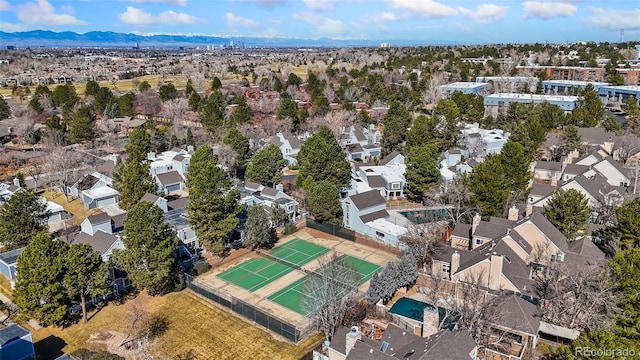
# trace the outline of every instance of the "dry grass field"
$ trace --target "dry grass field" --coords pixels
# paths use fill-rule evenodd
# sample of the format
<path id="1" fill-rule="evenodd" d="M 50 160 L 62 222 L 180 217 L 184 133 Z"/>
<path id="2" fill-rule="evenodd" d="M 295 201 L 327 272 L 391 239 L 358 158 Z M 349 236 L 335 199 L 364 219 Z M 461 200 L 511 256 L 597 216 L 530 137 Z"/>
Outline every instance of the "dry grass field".
<path id="1" fill-rule="evenodd" d="M 134 300 L 130 300 L 123 305 L 111 304 L 99 311 L 90 314 L 91 318 L 87 324 L 76 324 L 64 329 L 56 328 L 43 328 L 32 332 L 39 359 L 50 359 L 64 352 L 69 353 L 82 348 L 93 350 L 104 350 L 104 345 L 88 342 L 92 334 L 96 334 L 109 330 L 126 333 L 129 328 L 130 307 L 132 302 L 145 309 L 149 314 L 164 317 L 168 322 L 168 330 L 152 344 L 150 352 L 160 359 L 298 359 L 306 353 L 318 342 L 322 340 L 322 335 L 312 337 L 298 346 L 276 340 L 269 332 L 263 331 L 217 307 L 208 303 L 188 290 L 159 297 L 152 297 L 143 292 Z"/>

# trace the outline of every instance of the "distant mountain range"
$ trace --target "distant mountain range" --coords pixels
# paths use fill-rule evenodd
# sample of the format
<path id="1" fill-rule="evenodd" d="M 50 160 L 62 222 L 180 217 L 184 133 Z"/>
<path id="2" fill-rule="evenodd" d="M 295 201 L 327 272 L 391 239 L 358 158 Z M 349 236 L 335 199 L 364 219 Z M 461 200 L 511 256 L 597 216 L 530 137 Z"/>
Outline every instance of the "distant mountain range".
<path id="1" fill-rule="evenodd" d="M 118 48 L 139 46 L 141 49 L 153 47 L 160 48 L 171 48 L 213 45 L 211 46 L 230 45 L 232 41 L 234 45 L 242 44 L 246 47 L 339 47 L 362 46 L 378 46 L 383 42 L 389 42 L 392 46 L 431 45 L 441 45 L 454 43 L 440 41 L 382 40 L 350 39 L 351 40 L 325 38 L 317 39 L 309 39 L 278 37 L 225 37 L 198 35 L 143 35 L 119 33 L 107 31 L 94 31 L 81 34 L 73 32 L 57 32 L 40 30 L 8 33 L 0 31 L 0 49 L 6 49 L 6 46 L 13 46 L 17 48 L 36 47 L 109 47 Z"/>

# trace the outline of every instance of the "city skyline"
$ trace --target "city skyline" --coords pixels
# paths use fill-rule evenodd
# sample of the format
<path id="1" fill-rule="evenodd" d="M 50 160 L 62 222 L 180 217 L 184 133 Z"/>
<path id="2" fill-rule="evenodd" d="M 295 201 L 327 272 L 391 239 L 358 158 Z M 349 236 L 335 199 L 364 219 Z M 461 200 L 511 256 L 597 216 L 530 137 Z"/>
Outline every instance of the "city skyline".
<path id="1" fill-rule="evenodd" d="M 640 40 L 640 3 L 621 0 L 605 2 L 582 0 L 544 1 L 513 1 L 497 0 L 484 2 L 476 0 L 445 1 L 421 0 L 138 0 L 76 0 L 70 1 L 48 0 L 0 0 L 0 30 L 7 32 L 37 30 L 70 31 L 81 33 L 92 31 L 110 31 L 143 35 L 164 34 L 301 38 L 361 39 L 387 41 L 397 40 L 463 43 L 510 43 L 600 41 Z"/>

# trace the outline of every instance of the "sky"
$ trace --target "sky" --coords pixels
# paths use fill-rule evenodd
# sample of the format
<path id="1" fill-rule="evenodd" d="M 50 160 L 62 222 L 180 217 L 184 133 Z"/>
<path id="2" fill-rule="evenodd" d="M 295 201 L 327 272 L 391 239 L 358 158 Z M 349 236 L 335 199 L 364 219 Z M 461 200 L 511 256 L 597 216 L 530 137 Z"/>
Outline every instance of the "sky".
<path id="1" fill-rule="evenodd" d="M 7 32 L 35 30 L 70 31 L 81 33 L 92 31 L 110 31 L 145 35 L 158 34 L 181 34 L 305 38 L 361 39 L 387 41 L 408 40 L 427 43 L 433 41 L 472 44 L 501 43 L 553 43 L 583 41 L 610 42 L 640 40 L 640 0 L 548 0 L 526 1 L 504 0 L 251 0 L 0 0 L 0 30 Z"/>

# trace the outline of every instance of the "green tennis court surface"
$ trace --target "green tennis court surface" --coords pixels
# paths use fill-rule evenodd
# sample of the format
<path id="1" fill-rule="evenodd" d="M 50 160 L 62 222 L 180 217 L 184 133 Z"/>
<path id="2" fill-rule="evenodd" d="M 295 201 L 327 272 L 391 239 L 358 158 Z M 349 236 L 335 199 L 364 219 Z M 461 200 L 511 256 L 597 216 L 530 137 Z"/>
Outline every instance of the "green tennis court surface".
<path id="1" fill-rule="evenodd" d="M 252 259 L 235 266 L 217 275 L 220 278 L 252 292 L 257 290 L 294 270 L 294 267 L 265 258 Z M 297 238 L 274 248 L 270 251 L 270 255 L 294 265 L 301 266 L 307 263 L 330 251 L 326 248 Z"/>
<path id="2" fill-rule="evenodd" d="M 292 310 L 304 316 L 308 315 L 309 311 L 305 309 L 302 299 L 307 295 L 304 295 L 305 282 L 313 275 L 307 275 L 284 288 L 274 293 L 267 298 L 276 303 Z M 375 272 L 381 270 L 380 266 L 371 263 L 355 257 L 346 254 L 339 257 L 358 271 L 360 275 L 360 284 L 361 284 L 369 280 Z"/>

